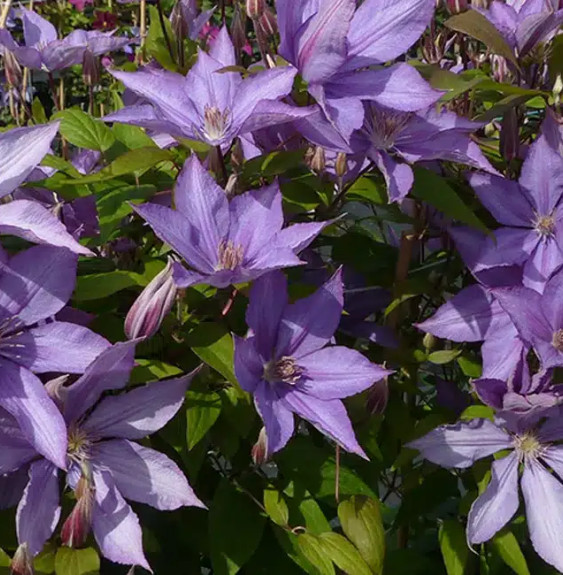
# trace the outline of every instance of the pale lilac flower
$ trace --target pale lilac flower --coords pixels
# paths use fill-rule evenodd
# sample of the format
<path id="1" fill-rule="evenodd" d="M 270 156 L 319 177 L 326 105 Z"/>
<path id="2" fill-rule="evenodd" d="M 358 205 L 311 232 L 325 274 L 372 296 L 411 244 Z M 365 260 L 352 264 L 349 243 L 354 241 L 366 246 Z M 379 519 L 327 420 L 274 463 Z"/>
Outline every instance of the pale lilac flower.
<path id="1" fill-rule="evenodd" d="M 308 246 L 329 222 L 298 224 L 283 228 L 282 197 L 277 183 L 264 188 L 250 191 L 235 197 L 229 202 L 226 195 L 200 163 L 194 154 L 187 161 L 178 179 L 175 190 L 175 210 L 151 203 L 133 206 L 134 210 L 151 226 L 157 236 L 173 248 L 195 271 L 189 271 L 179 264 L 174 264 L 174 279 L 179 288 L 206 282 L 216 287 L 225 287 L 231 284 L 248 282 L 271 270 L 303 264 L 296 254 Z"/>
<path id="2" fill-rule="evenodd" d="M 357 351 L 336 345 L 328 345 L 338 327 L 343 307 L 343 291 L 340 271 L 313 294 L 292 304 L 288 302 L 287 281 L 282 272 L 276 271 L 261 277 L 252 286 L 246 318 L 250 331 L 245 339 L 235 336 L 235 373 L 242 388 L 253 394 L 256 407 L 264 423 L 267 437 L 267 453 L 272 454 L 283 448 L 294 433 L 294 414 L 298 415 L 349 451 L 365 457 L 365 453 L 358 443 L 341 399 L 363 391 L 392 372 L 372 363 Z"/>
<path id="3" fill-rule="evenodd" d="M 278 67 L 263 71 L 243 79 L 238 72 L 229 71 L 221 72 L 223 68 L 236 65 L 235 51 L 227 30 L 223 28 L 212 46 L 209 54 L 200 50 L 196 63 L 185 77 L 178 74 L 149 67 L 137 72 L 109 71 L 147 103 L 127 107 L 106 117 L 105 120 L 132 124 L 178 137 L 198 140 L 213 146 L 229 147 L 235 137 L 255 130 L 305 117 L 311 113 L 312 109 L 292 106 L 279 101 L 291 92 L 296 70 L 290 67 Z"/>
<path id="4" fill-rule="evenodd" d="M 468 541 L 472 544 L 479 544 L 489 540 L 513 518 L 520 505 L 518 492 L 519 468 L 523 463 L 523 471 L 520 482 L 525 504 L 527 524 L 533 546 L 541 557 L 559 570 L 563 571 L 563 545 L 560 535 L 563 524 L 563 445 L 553 443 L 563 439 L 562 413 L 557 411 L 543 423 L 538 426 L 508 416 L 497 419 L 495 423 L 482 418 L 449 426 L 439 427 L 423 437 L 412 442 L 407 446 L 419 450 L 425 458 L 443 467 L 469 468 L 475 461 L 504 450 L 510 450 L 509 455 L 493 461 L 491 480 L 485 491 L 475 500 L 469 513 L 467 531 Z"/>
<path id="5" fill-rule="evenodd" d="M 100 400 L 103 391 L 125 388 L 134 364 L 135 341 L 114 345 L 102 353 L 88 368 L 82 377 L 69 387 L 59 387 L 57 395 L 68 427 L 68 448 L 66 456 L 68 464 L 67 485 L 89 499 L 91 512 L 79 515 L 80 528 L 87 532 L 91 529 L 102 554 L 111 561 L 150 568 L 143 552 L 142 533 L 137 517 L 124 498 L 150 505 L 160 510 L 170 510 L 189 505 L 203 507 L 203 503 L 196 497 L 182 472 L 174 462 L 161 453 L 133 442 L 159 430 L 175 415 L 182 405 L 187 387 L 194 373 L 171 380 L 153 382 L 118 395 L 111 395 Z M 29 479 L 19 503 L 16 517 L 18 542 L 32 556 L 37 555 L 54 532 L 61 514 L 58 471 L 50 461 L 38 458 L 35 450 L 28 446 L 11 417 L 0 418 L 0 441 L 3 446 L 2 471 L 10 471 L 29 464 Z"/>

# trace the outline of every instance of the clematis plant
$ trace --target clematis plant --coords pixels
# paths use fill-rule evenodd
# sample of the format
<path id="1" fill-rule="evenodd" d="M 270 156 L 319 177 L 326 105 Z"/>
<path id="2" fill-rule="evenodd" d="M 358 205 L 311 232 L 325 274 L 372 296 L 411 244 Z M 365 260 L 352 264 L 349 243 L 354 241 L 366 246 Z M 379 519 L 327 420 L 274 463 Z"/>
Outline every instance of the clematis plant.
<path id="1" fill-rule="evenodd" d="M 105 117 L 106 121 L 127 123 L 170 134 L 177 137 L 202 141 L 212 146 L 229 147 L 235 137 L 258 129 L 299 119 L 311 114 L 312 109 L 292 106 L 279 101 L 291 91 L 296 70 L 289 67 L 278 67 L 263 71 L 243 79 L 238 72 L 222 70 L 236 64 L 234 48 L 226 28 L 222 28 L 208 54 L 200 50 L 196 63 L 185 77 L 168 71 L 150 68 L 135 72 L 125 72 L 110 70 L 115 77 L 147 103 L 127 107 Z"/>
<path id="2" fill-rule="evenodd" d="M 146 221 L 160 238 L 174 249 L 195 271 L 188 271 L 178 263 L 174 263 L 174 280 L 178 287 L 187 287 L 202 283 L 207 283 L 216 287 L 225 287 L 231 284 L 243 283 L 256 278 L 270 270 L 303 264 L 296 254 L 310 244 L 328 222 L 292 225 L 283 229 L 283 217 L 280 192 L 277 183 L 261 189 L 249 191 L 228 201 L 226 195 L 200 163 L 194 154 L 187 161 L 178 179 L 175 190 L 175 200 L 176 210 L 150 203 L 134 206 L 134 210 Z"/>
<path id="3" fill-rule="evenodd" d="M 256 407 L 264 422 L 267 439 L 267 454 L 271 455 L 284 447 L 294 433 L 294 413 L 308 421 L 323 433 L 351 452 L 366 457 L 356 438 L 341 399 L 363 391 L 393 372 L 372 363 L 359 352 L 337 345 L 328 345 L 337 329 L 343 309 L 343 288 L 340 270 L 312 295 L 291 304 L 288 300 L 287 281 L 283 273 L 276 271 L 261 277 L 252 286 L 246 320 L 250 330 L 246 338 L 235 337 L 235 373 L 242 388 L 253 394 Z"/>
<path id="4" fill-rule="evenodd" d="M 61 532 L 66 544 L 82 545 L 91 528 L 103 555 L 114 562 L 150 568 L 143 551 L 141 528 L 137 517 L 124 498 L 150 505 L 161 510 L 170 510 L 189 505 L 203 507 L 203 503 L 196 497 L 183 474 L 174 462 L 161 453 L 132 441 L 143 438 L 159 430 L 175 415 L 182 405 L 187 387 L 195 372 L 178 378 L 152 383 L 121 394 L 100 398 L 104 392 L 125 387 L 134 364 L 134 352 L 138 340 L 112 346 L 104 351 L 75 383 L 67 387 L 60 384 L 53 387 L 53 393 L 63 413 L 68 431 L 68 443 L 66 447 L 67 485 L 75 491 L 77 501 Z M 16 518 L 20 554 L 33 557 L 39 553 L 56 528 L 61 514 L 58 469 L 49 460 L 38 458 L 38 453 L 28 444 L 9 418 L 0 418 L 0 441 L 9 460 L 11 471 L 23 466 L 29 469 L 29 479 L 19 503 Z"/>

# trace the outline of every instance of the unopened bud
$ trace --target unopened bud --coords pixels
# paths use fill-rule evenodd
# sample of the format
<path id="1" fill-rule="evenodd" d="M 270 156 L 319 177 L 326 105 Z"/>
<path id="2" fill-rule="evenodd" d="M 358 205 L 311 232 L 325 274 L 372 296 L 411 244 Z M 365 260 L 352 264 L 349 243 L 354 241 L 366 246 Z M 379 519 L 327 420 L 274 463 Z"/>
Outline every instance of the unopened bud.
<path id="1" fill-rule="evenodd" d="M 248 17 L 254 20 L 258 20 L 263 14 L 265 9 L 265 0 L 246 0 L 246 10 Z"/>
<path id="2" fill-rule="evenodd" d="M 339 152 L 337 155 L 335 163 L 335 172 L 338 178 L 343 178 L 346 174 L 348 170 L 347 157 L 345 153 Z"/>
<path id="3" fill-rule="evenodd" d="M 278 31 L 278 27 L 277 20 L 276 16 L 273 11 L 266 7 L 262 15 L 259 20 L 259 26 L 262 31 L 267 38 L 269 38 L 276 35 Z"/>
<path id="4" fill-rule="evenodd" d="M 500 83 L 504 83 L 509 81 L 510 73 L 507 63 L 506 59 L 504 57 L 492 54 L 491 57 L 491 64 L 493 75 L 494 80 Z"/>
<path id="5" fill-rule="evenodd" d="M 8 85 L 12 87 L 20 87 L 22 80 L 22 72 L 21 67 L 19 63 L 16 59 L 13 53 L 8 50 L 5 50 L 3 55 L 4 57 L 4 67 L 6 80 Z"/>
<path id="6" fill-rule="evenodd" d="M 439 64 L 442 59 L 443 59 L 445 51 L 446 37 L 443 32 L 440 32 L 435 35 L 429 34 L 424 37 L 422 41 L 422 51 L 425 61 L 431 64 Z"/>
<path id="7" fill-rule="evenodd" d="M 269 457 L 267 449 L 267 436 L 266 432 L 265 427 L 262 427 L 260 431 L 259 436 L 257 441 L 252 448 L 251 452 L 251 456 L 253 461 L 255 465 L 261 465 L 267 461 Z"/>
<path id="8" fill-rule="evenodd" d="M 558 74 L 554 83 L 552 91 L 554 102 L 556 106 L 560 106 L 561 102 L 561 95 L 563 91 L 563 79 L 561 74 Z"/>
<path id="9" fill-rule="evenodd" d="M 317 146 L 309 149 L 306 155 L 305 159 L 311 170 L 316 173 L 320 174 L 324 173 L 326 165 L 326 160 L 324 148 Z"/>
<path id="10" fill-rule="evenodd" d="M 90 482 L 83 476 L 79 480 L 75 490 L 77 501 L 71 513 L 63 524 L 61 532 L 61 539 L 63 544 L 69 547 L 77 548 L 84 545 L 90 532 L 92 521 L 92 514 L 94 498 L 94 489 Z"/>
<path id="11" fill-rule="evenodd" d="M 446 6 L 448 10 L 451 14 L 458 14 L 464 12 L 468 10 L 468 0 L 446 0 Z"/>
<path id="12" fill-rule="evenodd" d="M 423 338 L 423 345 L 426 351 L 428 352 L 432 350 L 435 346 L 436 344 L 436 340 L 435 336 L 430 333 L 426 333 L 424 337 Z"/>
<path id="13" fill-rule="evenodd" d="M 238 50 L 239 54 L 247 44 L 246 23 L 247 16 L 240 8 L 238 4 L 235 7 L 231 27 L 231 36 L 234 47 Z"/>
<path id="14" fill-rule="evenodd" d="M 93 86 L 99 83 L 100 77 L 100 65 L 98 57 L 94 55 L 91 51 L 87 49 L 84 53 L 83 62 L 83 69 L 82 73 L 83 77 L 83 81 L 86 86 Z"/>
<path id="15" fill-rule="evenodd" d="M 28 544 L 25 542 L 19 545 L 12 559 L 10 567 L 10 572 L 14 575 L 34 575 L 33 558 L 29 551 Z"/>
<path id="16" fill-rule="evenodd" d="M 518 157 L 520 144 L 519 135 L 519 128 L 518 115 L 515 107 L 512 107 L 503 115 L 502 126 L 500 134 L 500 148 L 505 159 L 508 162 Z"/>
<path id="17" fill-rule="evenodd" d="M 173 280 L 172 262 L 169 258 L 167 265 L 145 288 L 131 307 L 126 317 L 124 328 L 127 339 L 135 339 L 139 337 L 150 337 L 157 332 L 164 318 L 172 307 L 177 291 L 176 285 Z"/>
<path id="18" fill-rule="evenodd" d="M 183 12 L 184 12 L 184 8 L 183 3 L 180 1 L 176 2 L 170 15 L 170 22 L 175 36 L 182 41 L 188 36 L 189 32 L 189 27 Z"/>

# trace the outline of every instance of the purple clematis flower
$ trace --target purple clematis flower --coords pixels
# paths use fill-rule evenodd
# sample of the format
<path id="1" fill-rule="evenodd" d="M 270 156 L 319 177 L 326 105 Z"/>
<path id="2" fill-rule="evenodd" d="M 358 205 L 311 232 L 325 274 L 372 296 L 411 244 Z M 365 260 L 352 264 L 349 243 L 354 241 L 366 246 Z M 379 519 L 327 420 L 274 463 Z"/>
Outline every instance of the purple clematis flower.
<path id="1" fill-rule="evenodd" d="M 171 14 L 170 19 L 173 24 L 176 23 L 177 29 L 182 30 L 184 37 L 187 37 L 193 41 L 197 41 L 200 34 L 204 27 L 210 19 L 214 11 L 214 8 L 205 11 L 199 12 L 198 4 L 197 0 L 179 0 L 175 5 Z"/>
<path id="2" fill-rule="evenodd" d="M 540 426 L 530 426 L 512 418 L 499 419 L 494 423 L 488 420 L 480 419 L 437 428 L 423 437 L 412 442 L 407 446 L 419 450 L 425 458 L 443 467 L 469 468 L 475 461 L 503 450 L 511 450 L 509 455 L 494 461 L 492 465 L 492 478 L 486 489 L 473 503 L 468 517 L 467 538 L 470 543 L 479 544 L 489 540 L 512 519 L 519 507 L 518 485 L 519 467 L 523 463 L 523 471 L 520 483 L 524 498 L 528 528 L 534 548 L 545 561 L 563 571 L 563 546 L 560 535 L 563 524 L 563 446 L 552 443 L 563 439 L 562 413 L 557 411 Z"/>
<path id="3" fill-rule="evenodd" d="M 86 328 L 75 324 L 56 321 L 45 322 L 65 306 L 73 291 L 76 277 L 76 256 L 68 250 L 46 246 L 36 246 L 14 256 L 8 261 L 0 261 L 0 406 L 17 419 L 24 435 L 37 451 L 61 467 L 65 467 L 66 433 L 54 404 L 49 399 L 42 383 L 34 374 L 51 372 L 82 373 L 91 361 L 109 345 L 105 339 Z"/>
<path id="4" fill-rule="evenodd" d="M 516 326 L 522 339 L 534 348 L 540 359 L 544 369 L 563 365 L 563 271 L 559 271 L 546 283 L 543 295 L 529 288 L 523 287 L 517 287 L 498 289 L 494 290 L 495 296 Z"/>
<path id="5" fill-rule="evenodd" d="M 475 173 L 469 177 L 470 183 L 484 205 L 503 227 L 494 232 L 495 239 L 491 238 L 484 245 L 478 258 L 477 271 L 497 266 L 524 265 L 523 284 L 541 292 L 543 286 L 563 260 L 563 204 L 561 200 L 563 193 L 563 160 L 557 151 L 550 146 L 546 137 L 542 135 L 532 145 L 524 162 L 519 182 L 492 175 Z"/>
<path id="6" fill-rule="evenodd" d="M 309 245 L 329 222 L 296 224 L 283 229 L 282 197 L 277 184 L 244 193 L 228 201 L 226 195 L 200 163 L 194 154 L 187 161 L 177 181 L 175 192 L 176 210 L 154 204 L 137 205 L 132 207 L 152 228 L 159 238 L 171 246 L 196 271 L 189 271 L 176 262 L 174 266 L 174 279 L 179 288 L 204 283 L 222 288 L 232 284 L 248 282 L 271 270 L 304 264 L 296 254 Z"/>
<path id="7" fill-rule="evenodd" d="M 13 192 L 27 178 L 37 165 L 49 151 L 51 143 L 58 130 L 59 124 L 57 122 L 50 124 L 10 130 L 0 134 L 0 198 Z M 36 202 L 24 199 L 0 205 L 0 233 L 15 235 L 36 243 L 42 243 L 66 248 L 78 254 L 91 254 L 90 250 L 79 244 L 67 231 L 65 227 L 52 213 Z"/>
<path id="8" fill-rule="evenodd" d="M 390 61 L 403 54 L 416 42 L 433 17 L 435 0 L 402 0 L 396 3 L 385 0 L 365 0 L 358 9 L 356 0 L 310 0 L 299 2 L 292 0 L 277 0 L 278 23 L 281 37 L 280 54 L 297 68 L 308 85 L 309 92 L 317 101 L 327 118 L 347 140 L 353 131 L 362 127 L 364 116 L 363 100 L 369 100 L 394 109 L 408 112 L 422 109 L 436 102 L 442 94 L 430 88 L 414 68 L 404 63 L 373 69 L 369 67 Z"/>
<path id="9" fill-rule="evenodd" d="M 541 42 L 549 39 L 563 23 L 563 9 L 559 9 L 558 2 L 551 0 L 509 0 L 505 3 L 498 0 L 493 0 L 488 9 L 479 9 L 498 30 L 519 58 L 524 57 Z"/>
<path id="10" fill-rule="evenodd" d="M 267 453 L 271 455 L 284 447 L 294 433 L 294 414 L 298 415 L 349 451 L 366 457 L 357 441 L 341 399 L 363 391 L 392 372 L 372 363 L 357 351 L 341 346 L 327 346 L 338 326 L 343 308 L 343 289 L 340 271 L 310 296 L 292 304 L 288 303 L 287 280 L 281 272 L 275 271 L 260 278 L 252 286 L 246 320 L 251 330 L 246 339 L 235 337 L 235 373 L 242 388 L 254 395 L 256 407 L 264 422 L 267 438 Z"/>
<path id="11" fill-rule="evenodd" d="M 305 117 L 313 111 L 309 108 L 298 108 L 278 101 L 291 91 L 296 71 L 291 67 L 275 68 L 261 72 L 244 79 L 236 72 L 220 72 L 223 68 L 236 65 L 234 48 L 226 28 L 223 28 L 212 46 L 209 54 L 200 51 L 196 63 L 186 76 L 148 67 L 141 71 L 131 73 L 111 70 L 112 74 L 148 103 L 127 107 L 104 118 L 107 120 L 137 125 L 178 137 L 202 141 L 212 146 L 229 147 L 235 137 L 264 127 L 291 121 Z"/>
<path id="12" fill-rule="evenodd" d="M 175 379 L 154 382 L 121 394 L 100 398 L 104 391 L 125 388 L 134 364 L 135 341 L 115 344 L 103 352 L 88 368 L 82 377 L 69 387 L 57 386 L 54 390 L 68 428 L 68 466 L 67 483 L 76 493 L 78 501 L 69 519 L 71 535 L 85 538 L 91 528 L 102 554 L 111 561 L 150 568 L 143 552 L 141 528 L 137 517 L 124 498 L 147 504 L 162 510 L 170 510 L 185 506 L 205 507 L 193 492 L 181 470 L 165 455 L 132 441 L 143 438 L 161 429 L 177 412 L 183 404 L 187 387 L 195 372 Z M 37 452 L 27 444 L 10 417 L 0 417 L 0 439 L 4 455 L 0 469 L 9 471 L 29 465 L 29 480 L 18 506 L 17 521 L 18 543 L 32 556 L 39 553 L 56 528 L 61 514 L 58 471 L 51 462 L 37 457 Z M 68 534 L 68 523 L 64 524 L 63 534 Z"/>
<path id="13" fill-rule="evenodd" d="M 34 70 L 42 70 L 50 72 L 67 68 L 73 65 L 82 63 L 85 51 L 90 50 L 95 56 L 121 48 L 130 42 L 130 38 L 114 37 L 112 33 L 103 33 L 96 31 L 75 30 L 64 39 L 58 39 L 56 28 L 51 23 L 34 12 L 23 8 L 21 14 L 24 32 L 25 46 L 18 45 L 8 31 L 0 29 L 0 47 L 13 53 L 20 64 Z"/>

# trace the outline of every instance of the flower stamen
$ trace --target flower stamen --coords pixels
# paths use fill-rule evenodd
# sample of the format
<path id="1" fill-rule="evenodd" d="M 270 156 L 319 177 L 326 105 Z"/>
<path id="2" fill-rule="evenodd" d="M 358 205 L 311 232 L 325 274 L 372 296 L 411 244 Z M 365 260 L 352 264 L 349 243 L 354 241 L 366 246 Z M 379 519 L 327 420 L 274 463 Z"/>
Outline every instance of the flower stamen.
<path id="1" fill-rule="evenodd" d="M 218 261 L 217 270 L 234 270 L 242 264 L 244 256 L 244 249 L 240 244 L 236 245 L 230 240 L 224 240 L 219 244 L 218 251 Z"/>
<path id="2" fill-rule="evenodd" d="M 295 358 L 284 356 L 274 362 L 269 362 L 264 368 L 264 379 L 269 382 L 283 382 L 294 386 L 301 378 L 303 374 L 303 368 L 296 364 Z"/>

